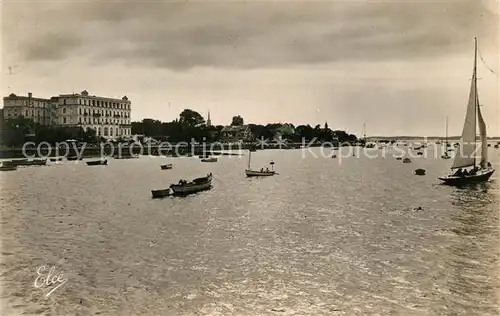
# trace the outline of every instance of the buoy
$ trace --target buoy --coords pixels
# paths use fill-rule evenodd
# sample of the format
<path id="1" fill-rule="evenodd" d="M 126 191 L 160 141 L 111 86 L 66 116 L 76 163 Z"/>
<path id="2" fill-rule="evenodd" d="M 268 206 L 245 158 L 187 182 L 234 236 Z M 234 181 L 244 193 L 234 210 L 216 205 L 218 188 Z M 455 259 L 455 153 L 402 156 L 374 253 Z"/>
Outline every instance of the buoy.
<path id="1" fill-rule="evenodd" d="M 416 169 L 415 172 L 416 175 L 425 175 L 425 171 L 426 173 L 425 169 Z"/>

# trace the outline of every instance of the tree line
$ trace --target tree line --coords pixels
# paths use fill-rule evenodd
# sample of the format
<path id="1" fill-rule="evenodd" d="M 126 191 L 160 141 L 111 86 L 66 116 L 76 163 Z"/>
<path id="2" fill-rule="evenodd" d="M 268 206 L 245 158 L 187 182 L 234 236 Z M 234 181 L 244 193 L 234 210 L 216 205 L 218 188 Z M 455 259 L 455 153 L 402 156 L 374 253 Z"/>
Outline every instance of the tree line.
<path id="1" fill-rule="evenodd" d="M 180 113 L 179 118 L 169 122 L 162 122 L 158 120 L 148 119 L 144 119 L 141 121 L 132 122 L 132 134 L 139 134 L 161 140 L 167 140 L 175 142 L 182 141 L 189 141 L 193 139 L 200 142 L 205 141 L 209 142 L 218 141 L 223 137 L 222 133 L 224 126 L 220 125 L 212 126 L 208 126 L 202 115 L 195 111 L 187 109 Z M 321 142 L 329 142 L 335 140 L 354 143 L 358 141 L 356 136 L 341 130 L 331 130 L 326 122 L 323 127 L 319 124 L 313 127 L 309 125 L 300 125 L 296 126 L 292 124 L 271 123 L 266 125 L 252 124 L 248 124 L 254 140 L 262 139 L 271 140 L 281 136 L 284 139 L 294 142 L 302 142 L 303 139 L 310 141 L 314 139 Z M 244 120 L 240 115 L 232 117 L 231 126 L 244 126 Z"/>
<path id="2" fill-rule="evenodd" d="M 160 141 L 181 142 L 189 142 L 193 139 L 199 142 L 214 142 L 222 139 L 224 126 L 220 125 L 207 125 L 202 115 L 195 111 L 186 108 L 180 113 L 178 118 L 170 122 L 163 122 L 152 119 L 145 119 L 131 123 L 131 133 L 153 138 Z M 13 147 L 20 146 L 27 141 L 34 141 L 35 143 L 46 142 L 53 144 L 71 139 L 83 142 L 98 142 L 106 140 L 96 134 L 96 131 L 90 128 L 72 127 L 50 126 L 37 124 L 32 120 L 21 116 L 13 119 L 2 120 L 0 128 L 0 142 L 5 146 Z M 248 124 L 253 140 L 258 140 L 262 139 L 271 140 L 281 137 L 293 142 L 310 141 L 314 139 L 321 142 L 330 142 L 334 140 L 353 143 L 357 141 L 356 136 L 341 130 L 331 130 L 326 122 L 323 126 L 298 125 L 274 123 L 264 125 L 254 124 Z M 244 120 L 240 115 L 232 117 L 231 126 L 244 126 Z M 123 137 L 117 141 L 124 141 Z"/>

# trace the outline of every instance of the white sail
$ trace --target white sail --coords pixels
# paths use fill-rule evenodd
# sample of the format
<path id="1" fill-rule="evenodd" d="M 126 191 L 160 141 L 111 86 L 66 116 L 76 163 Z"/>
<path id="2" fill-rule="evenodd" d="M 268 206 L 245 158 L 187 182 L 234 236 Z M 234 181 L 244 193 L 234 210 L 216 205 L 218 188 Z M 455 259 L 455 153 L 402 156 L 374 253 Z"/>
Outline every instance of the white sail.
<path id="1" fill-rule="evenodd" d="M 481 160 L 480 165 L 482 168 L 486 168 L 488 162 L 487 151 L 487 140 L 486 125 L 483 119 L 480 109 L 479 105 L 478 104 L 477 111 L 478 120 L 480 136 L 481 144 Z"/>
<path id="2" fill-rule="evenodd" d="M 475 164 L 476 136 L 476 106 L 477 97 L 476 74 L 476 60 L 474 60 L 474 67 L 469 98 L 465 120 L 462 132 L 462 137 L 460 145 L 457 149 L 452 167 L 452 169 L 471 166 Z"/>

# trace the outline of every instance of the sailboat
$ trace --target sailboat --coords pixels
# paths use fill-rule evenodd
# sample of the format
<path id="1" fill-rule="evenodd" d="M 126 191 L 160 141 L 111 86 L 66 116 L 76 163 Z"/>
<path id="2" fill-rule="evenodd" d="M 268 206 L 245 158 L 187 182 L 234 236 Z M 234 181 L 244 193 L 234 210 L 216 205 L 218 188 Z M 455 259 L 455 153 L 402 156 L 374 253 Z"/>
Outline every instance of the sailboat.
<path id="1" fill-rule="evenodd" d="M 364 122 L 363 127 L 363 132 L 362 130 L 363 136 L 363 141 L 364 147 L 369 148 L 374 148 L 375 146 L 375 144 L 373 142 L 367 143 L 366 132 L 366 125 Z"/>
<path id="2" fill-rule="evenodd" d="M 248 168 L 245 171 L 246 176 L 249 177 L 268 176 L 274 176 L 276 173 L 273 169 L 274 162 L 271 161 L 270 163 L 271 167 L 271 170 L 262 168 L 259 172 L 259 170 L 251 170 L 251 151 L 249 150 Z"/>
<path id="3" fill-rule="evenodd" d="M 446 129 L 445 144 L 444 148 L 445 152 L 441 157 L 443 159 L 450 159 L 451 157 L 452 156 L 448 155 L 448 117 L 446 117 Z"/>
<path id="4" fill-rule="evenodd" d="M 461 144 L 456 149 L 455 158 L 451 169 L 460 169 L 451 175 L 438 178 L 446 184 L 455 185 L 482 182 L 488 181 L 495 170 L 493 169 L 488 161 L 487 152 L 487 144 L 486 125 L 482 116 L 479 104 L 477 89 L 477 40 L 475 37 L 475 43 L 474 64 L 471 87 L 470 91 L 465 120 L 463 128 Z M 479 126 L 481 145 L 481 158 L 478 166 L 475 153 L 476 149 L 476 127 L 477 121 Z M 462 171 L 462 168 L 473 167 L 471 171 Z"/>

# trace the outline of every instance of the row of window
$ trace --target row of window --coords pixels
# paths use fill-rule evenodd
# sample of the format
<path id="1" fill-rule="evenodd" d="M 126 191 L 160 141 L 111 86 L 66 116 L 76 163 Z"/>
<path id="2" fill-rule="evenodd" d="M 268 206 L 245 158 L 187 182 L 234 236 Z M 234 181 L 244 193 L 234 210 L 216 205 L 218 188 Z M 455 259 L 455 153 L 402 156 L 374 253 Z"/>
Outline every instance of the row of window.
<path id="1" fill-rule="evenodd" d="M 131 130 L 126 128 L 123 129 L 110 127 L 105 127 L 99 128 L 101 127 L 97 127 L 93 129 L 97 130 L 96 131 L 96 135 L 106 137 L 117 137 L 123 135 L 131 135 Z"/>
<path id="2" fill-rule="evenodd" d="M 130 104 L 128 103 L 121 103 L 108 101 L 89 99 L 78 99 L 78 103 L 76 104 L 82 105 L 95 106 L 99 107 L 112 108 L 119 109 L 130 110 Z M 63 99 L 62 102 L 63 105 L 71 104 L 72 99 Z"/>
<path id="3" fill-rule="evenodd" d="M 118 111 L 111 111 L 97 110 L 93 109 L 79 108 L 78 114 L 83 115 L 89 115 L 110 116 L 123 118 L 127 118 L 129 117 L 126 112 Z M 69 112 L 75 113 L 75 109 L 72 110 L 74 111 L 69 111 L 66 107 L 62 107 L 62 114 L 71 113 Z"/>
<path id="4" fill-rule="evenodd" d="M 12 110 L 9 111 L 7 110 L 6 109 L 5 114 L 9 117 L 16 117 L 22 115 L 25 117 L 46 117 L 50 116 L 50 112 L 41 110 L 34 110 L 28 111 L 30 110 L 21 111 L 17 112 L 19 111 L 16 109 Z"/>
<path id="5" fill-rule="evenodd" d="M 30 106 L 44 108 L 48 108 L 48 102 L 28 100 L 24 100 L 20 99 L 21 100 L 5 100 L 4 103 L 5 106 Z"/>
<path id="6" fill-rule="evenodd" d="M 108 116 L 117 116 L 125 118 L 128 118 L 127 113 L 114 111 L 108 111 L 89 109 L 88 110 L 86 109 L 79 108 L 79 114 L 82 115 L 94 115 L 98 114 Z M 63 113 L 65 113 L 64 110 Z"/>
<path id="7" fill-rule="evenodd" d="M 87 118 L 79 118 L 78 120 L 78 124 L 101 124 L 99 125 L 106 124 L 110 124 L 119 125 L 130 124 L 130 120 L 109 119 Z M 76 123 L 76 119 L 72 120 L 66 117 L 62 117 L 62 124 L 72 124 Z"/>

